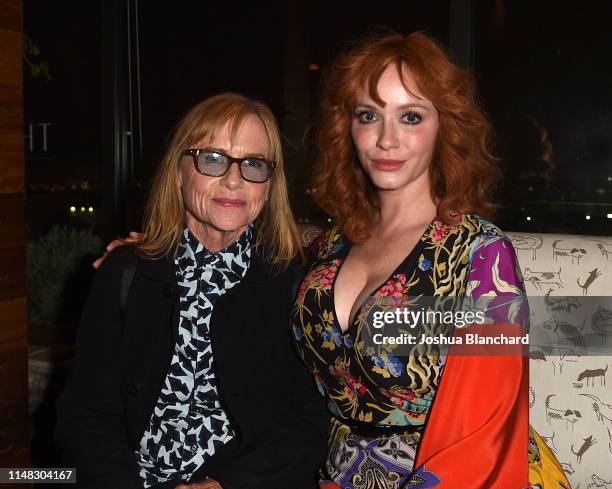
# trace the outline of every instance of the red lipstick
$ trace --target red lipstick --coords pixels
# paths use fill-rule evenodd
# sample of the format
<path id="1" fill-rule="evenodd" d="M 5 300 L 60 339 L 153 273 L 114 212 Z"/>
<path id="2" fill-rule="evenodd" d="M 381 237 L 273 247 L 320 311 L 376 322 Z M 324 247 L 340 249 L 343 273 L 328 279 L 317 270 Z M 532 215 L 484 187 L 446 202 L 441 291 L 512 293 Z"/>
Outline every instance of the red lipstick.
<path id="1" fill-rule="evenodd" d="M 383 171 L 395 171 L 399 169 L 403 165 L 404 161 L 403 160 L 385 159 L 373 159 L 372 161 L 377 169 Z"/>

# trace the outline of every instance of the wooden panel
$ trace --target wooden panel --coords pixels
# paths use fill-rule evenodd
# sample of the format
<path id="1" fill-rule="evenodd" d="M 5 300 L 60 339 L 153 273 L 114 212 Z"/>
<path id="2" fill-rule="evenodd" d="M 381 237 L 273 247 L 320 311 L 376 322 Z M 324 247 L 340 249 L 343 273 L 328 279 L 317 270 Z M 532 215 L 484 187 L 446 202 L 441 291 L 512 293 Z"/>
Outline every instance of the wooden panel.
<path id="1" fill-rule="evenodd" d="M 25 347 L 27 343 L 27 301 L 26 297 L 19 297 L 0 301 L 0 352 L 7 348 L 12 349 L 20 347 Z"/>
<path id="2" fill-rule="evenodd" d="M 0 129 L 3 134 L 18 134 L 22 136 L 22 144 L 23 142 L 24 129 L 22 103 L 22 87 L 16 86 L 4 85 L 0 84 Z"/>
<path id="3" fill-rule="evenodd" d="M 0 29 L 0 84 L 12 86 L 22 86 L 22 33 L 3 29 Z"/>
<path id="4" fill-rule="evenodd" d="M 0 28 L 9 30 L 18 31 L 22 31 L 22 21 L 21 2 L 17 2 L 14 0 L 0 0 Z"/>
<path id="5" fill-rule="evenodd" d="M 24 192 L 24 147 L 22 95 L 22 88 L 0 85 L 0 193 L 15 193 Z"/>
<path id="6" fill-rule="evenodd" d="M 15 462 L 18 465 L 4 465 L 7 461 L 23 450 L 28 446 L 28 413 L 27 398 L 17 403 L 0 405 L 0 463 L 5 467 L 9 466 L 18 467 L 29 466 L 27 459 L 22 458 Z"/>
<path id="7" fill-rule="evenodd" d="M 22 82 L 22 0 L 0 0 L 0 467 L 29 467 L 29 434 L 27 351 L 27 314 L 25 292 L 26 261 L 25 256 L 25 231 L 23 194 L 24 190 L 24 152 Z"/>
<path id="8" fill-rule="evenodd" d="M 24 196 L 22 193 L 8 194 L 4 194 L 0 193 L 0 249 L 8 247 L 16 247 L 22 245 L 25 241 L 25 228 L 24 230 L 25 206 Z"/>
<path id="9" fill-rule="evenodd" d="M 29 438 L 28 434 L 29 418 L 28 399 L 27 328 L 25 297 L 10 301 L 0 301 L 0 372 L 0 466 L 9 466 L 20 467 L 29 465 Z M 19 451 L 23 452 L 18 457 L 19 463 L 7 465 L 7 460 L 12 459 Z"/>
<path id="10" fill-rule="evenodd" d="M 0 134 L 0 193 L 24 193 L 24 168 L 22 163 L 23 159 L 23 135 L 16 136 L 14 135 L 4 135 Z"/>
<path id="11" fill-rule="evenodd" d="M 27 468 L 31 466 L 29 451 L 29 447 L 25 445 L 20 447 L 13 447 L 8 451 L 4 453 L 0 452 L 0 466 L 4 467 Z M 3 483 L 1 487 L 4 489 L 32 489 L 32 484 L 28 483 Z M 62 487 L 62 486 L 55 484 L 51 487 Z M 43 485 L 38 485 L 35 487 L 50 487 Z"/>
<path id="12" fill-rule="evenodd" d="M 18 297 L 26 295 L 25 285 L 26 271 L 25 244 L 20 246 L 3 248 L 0 253 L 0 300 Z"/>
<path id="13" fill-rule="evenodd" d="M 25 339 L 18 348 L 10 349 L 6 349 L 7 344 L 0 347 L 0 409 L 6 406 L 12 406 L 25 404 L 27 412 L 28 385 L 23 380 L 28 378 L 27 365 L 27 347 Z"/>
<path id="14" fill-rule="evenodd" d="M 11 453 L 26 448 L 28 444 L 28 436 L 27 432 L 28 400 L 27 382 L 23 382 L 27 377 L 27 322 L 26 301 L 25 297 L 0 302 L 0 462 L 8 457 L 12 457 Z M 27 463 L 27 458 L 22 455 L 19 464 Z"/>
<path id="15" fill-rule="evenodd" d="M 31 467 L 28 445 L 23 447 L 15 448 L 4 454 L 0 454 L 0 466 L 5 467 L 26 468 Z M 3 483 L 1 487 L 4 489 L 32 489 L 32 484 L 28 483 Z M 54 487 L 62 487 L 62 486 L 54 484 Z M 37 486 L 38 487 L 46 487 L 44 486 Z"/>

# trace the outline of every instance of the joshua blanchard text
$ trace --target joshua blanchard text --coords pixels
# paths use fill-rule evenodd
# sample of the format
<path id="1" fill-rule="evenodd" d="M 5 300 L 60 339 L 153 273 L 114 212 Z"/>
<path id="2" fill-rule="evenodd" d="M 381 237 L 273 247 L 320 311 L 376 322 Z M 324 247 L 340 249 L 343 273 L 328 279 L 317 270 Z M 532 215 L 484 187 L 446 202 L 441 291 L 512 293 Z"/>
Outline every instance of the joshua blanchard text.
<path id="1" fill-rule="evenodd" d="M 503 334 L 492 336 L 484 336 L 477 334 L 467 333 L 463 336 L 453 336 L 439 335 L 435 336 L 431 335 L 422 335 L 418 337 L 405 333 L 395 336 L 390 336 L 377 333 L 372 338 L 374 343 L 380 345 L 384 344 L 397 345 L 414 345 L 421 344 L 444 345 L 460 344 L 473 345 L 506 345 L 529 344 L 529 334 L 517 336 L 510 336 Z"/>

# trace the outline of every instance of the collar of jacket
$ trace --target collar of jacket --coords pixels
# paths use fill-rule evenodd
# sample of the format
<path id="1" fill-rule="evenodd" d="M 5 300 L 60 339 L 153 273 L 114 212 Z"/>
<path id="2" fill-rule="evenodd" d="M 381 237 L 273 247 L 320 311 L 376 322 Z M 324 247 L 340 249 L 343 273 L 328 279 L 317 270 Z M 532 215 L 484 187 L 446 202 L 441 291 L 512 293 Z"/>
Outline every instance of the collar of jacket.
<path id="1" fill-rule="evenodd" d="M 160 259 L 146 259 L 141 261 L 140 271 L 143 276 L 153 280 L 164 282 L 176 287 L 177 280 L 175 273 L 175 267 L 174 258 L 165 257 Z M 256 284 L 261 284 L 266 282 L 272 274 L 271 266 L 267 262 L 265 258 L 265 246 L 252 248 L 251 261 L 249 268 L 245 276 L 240 283 L 243 284 L 251 283 Z"/>
<path id="2" fill-rule="evenodd" d="M 168 294 L 174 295 L 177 290 L 176 266 L 174 262 L 174 258 L 167 257 L 159 259 L 147 259 L 141 260 L 139 268 L 141 276 L 151 280 L 160 282 L 165 284 L 163 288 L 169 290 Z M 244 285 L 263 285 L 269 282 L 269 280 L 273 273 L 272 269 L 265 259 L 265 247 L 253 247 L 252 249 L 250 265 L 246 275 L 234 289 L 237 289 Z M 175 308 L 173 321 L 171 323 L 171 332 L 174 345 L 178 340 L 179 329 L 178 310 L 179 309 Z M 217 338 L 217 346 L 219 346 L 219 342 Z"/>

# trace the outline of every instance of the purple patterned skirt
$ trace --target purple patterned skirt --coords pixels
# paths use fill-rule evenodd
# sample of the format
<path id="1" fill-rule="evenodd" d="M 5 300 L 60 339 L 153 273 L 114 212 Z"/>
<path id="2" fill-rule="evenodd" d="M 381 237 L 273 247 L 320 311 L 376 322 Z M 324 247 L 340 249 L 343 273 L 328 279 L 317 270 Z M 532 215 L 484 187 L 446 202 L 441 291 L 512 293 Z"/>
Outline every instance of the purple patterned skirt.
<path id="1" fill-rule="evenodd" d="M 408 426 L 404 428 L 395 427 L 391 430 L 384 428 L 377 429 L 374 427 L 364 430 L 354 426 L 349 426 L 334 418 L 329 437 L 329 449 L 325 469 L 322 474 L 321 482 L 334 482 L 344 489 L 400 489 L 405 485 L 412 473 L 423 426 L 416 427 Z"/>

